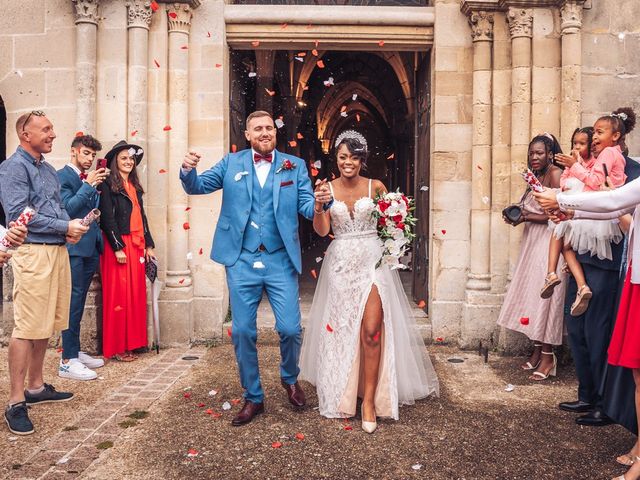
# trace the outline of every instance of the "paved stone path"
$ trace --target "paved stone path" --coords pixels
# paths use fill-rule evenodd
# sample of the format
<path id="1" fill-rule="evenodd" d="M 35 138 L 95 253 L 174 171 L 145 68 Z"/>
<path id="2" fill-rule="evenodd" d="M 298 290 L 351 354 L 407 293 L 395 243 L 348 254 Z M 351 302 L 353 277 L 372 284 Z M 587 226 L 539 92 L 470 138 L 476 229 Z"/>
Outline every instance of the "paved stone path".
<path id="1" fill-rule="evenodd" d="M 76 478 L 96 460 L 101 454 L 108 455 L 109 447 L 122 436 L 126 435 L 126 421 L 133 425 L 133 419 L 128 416 L 135 412 L 145 412 L 155 402 L 205 354 L 205 348 L 167 349 L 149 366 L 135 375 L 127 382 L 112 392 L 103 400 L 93 405 L 90 411 L 84 418 L 66 426 L 59 432 L 47 440 L 22 464 L 10 473 L 9 479 L 65 479 Z M 186 356 L 198 357 L 194 360 L 184 360 Z"/>

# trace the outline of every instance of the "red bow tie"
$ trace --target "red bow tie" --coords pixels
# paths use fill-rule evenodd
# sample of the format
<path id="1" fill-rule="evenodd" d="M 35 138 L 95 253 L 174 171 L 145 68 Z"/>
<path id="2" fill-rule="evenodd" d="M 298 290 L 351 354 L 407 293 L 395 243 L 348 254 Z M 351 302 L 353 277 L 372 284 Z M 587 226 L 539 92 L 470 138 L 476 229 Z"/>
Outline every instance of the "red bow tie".
<path id="1" fill-rule="evenodd" d="M 79 178 L 84 181 L 85 180 L 86 180 L 88 176 L 89 175 L 84 172 L 82 172 L 79 174 Z"/>
<path id="2" fill-rule="evenodd" d="M 262 155 L 258 153 L 254 153 L 254 163 L 257 163 L 264 160 L 270 163 L 272 162 L 273 158 L 272 154 L 271 153 L 264 155 Z"/>

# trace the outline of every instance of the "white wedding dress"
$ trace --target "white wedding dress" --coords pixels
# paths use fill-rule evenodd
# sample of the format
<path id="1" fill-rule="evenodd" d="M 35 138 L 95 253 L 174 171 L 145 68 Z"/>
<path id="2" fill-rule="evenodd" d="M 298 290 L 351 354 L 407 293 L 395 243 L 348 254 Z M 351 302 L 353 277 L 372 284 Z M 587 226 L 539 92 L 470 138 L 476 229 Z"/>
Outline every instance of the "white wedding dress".
<path id="1" fill-rule="evenodd" d="M 375 219 L 372 215 L 375 205 L 371 195 L 371 181 L 369 181 L 369 196 L 358 199 L 351 213 L 345 203 L 335 198 L 330 210 L 332 231 L 335 237 L 326 252 L 309 316 L 306 322 L 300 364 L 300 378 L 314 384 L 317 390 L 320 414 L 331 419 L 355 416 L 357 398 L 362 391 L 360 356 L 361 352 L 360 335 L 362 318 L 366 302 L 373 285 L 377 287 L 383 307 L 383 327 L 381 333 L 382 354 L 375 400 L 376 416 L 398 419 L 399 405 L 413 404 L 417 400 L 439 392 L 438 380 L 423 341 L 418 331 L 397 270 L 390 270 L 387 266 L 375 267 L 382 254 L 382 244 L 377 235 Z"/>

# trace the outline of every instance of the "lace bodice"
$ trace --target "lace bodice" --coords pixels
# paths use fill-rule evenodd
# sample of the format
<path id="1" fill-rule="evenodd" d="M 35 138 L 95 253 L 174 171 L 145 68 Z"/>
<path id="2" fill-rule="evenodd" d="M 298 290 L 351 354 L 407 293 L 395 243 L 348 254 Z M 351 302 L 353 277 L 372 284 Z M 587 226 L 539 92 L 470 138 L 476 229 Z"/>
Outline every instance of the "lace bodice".
<path id="1" fill-rule="evenodd" d="M 338 236 L 343 234 L 373 232 L 376 230 L 376 221 L 372 214 L 375 207 L 374 201 L 371 197 L 371 180 L 369 180 L 369 196 L 360 198 L 355 202 L 353 212 L 350 212 L 346 203 L 336 199 L 334 194 L 334 202 L 330 210 L 331 216 L 331 226 L 334 234 Z M 333 196 L 333 188 L 329 183 L 331 190 Z"/>

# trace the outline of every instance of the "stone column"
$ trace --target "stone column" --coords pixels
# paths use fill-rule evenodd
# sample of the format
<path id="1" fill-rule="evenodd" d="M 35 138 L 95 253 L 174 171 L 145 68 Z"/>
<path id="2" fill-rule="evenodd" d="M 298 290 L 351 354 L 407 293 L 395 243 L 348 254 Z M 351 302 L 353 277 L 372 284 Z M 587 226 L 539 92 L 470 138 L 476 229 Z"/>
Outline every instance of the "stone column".
<path id="1" fill-rule="evenodd" d="M 75 6 L 76 12 L 76 77 L 75 81 L 76 89 L 76 130 L 89 134 L 96 135 L 96 91 L 97 37 L 98 13 L 99 0 L 72 0 Z"/>
<path id="2" fill-rule="evenodd" d="M 507 19 L 509 26 L 511 38 L 512 62 L 511 145 L 511 202 L 516 202 L 520 199 L 525 187 L 520 175 L 527 163 L 528 146 L 531 127 L 531 79 L 532 51 L 531 47 L 532 35 L 533 13 L 532 9 L 509 7 L 507 14 Z M 510 232 L 510 243 L 509 254 L 510 272 L 513 271 L 519 254 L 522 234 L 522 228 L 512 228 Z"/>
<path id="3" fill-rule="evenodd" d="M 128 32 L 128 60 L 127 83 L 127 126 L 129 141 L 142 147 L 146 153 L 147 147 L 147 101 L 148 97 L 147 86 L 149 27 L 151 20 L 152 11 L 150 7 L 150 0 L 128 0 L 126 4 L 128 16 L 127 28 Z M 138 168 L 138 172 L 143 188 L 147 189 L 147 172 L 148 158 L 146 154 L 141 164 Z"/>
<path id="4" fill-rule="evenodd" d="M 575 128 L 581 126 L 581 73 L 582 56 L 581 33 L 583 0 L 565 0 L 561 7 L 562 57 L 561 114 L 560 139 L 562 147 L 568 148 L 572 134 Z"/>
<path id="5" fill-rule="evenodd" d="M 168 37 L 169 55 L 168 59 L 169 123 L 171 130 L 167 132 L 169 144 L 169 166 L 168 173 L 171 178 L 178 178 L 182 158 L 188 149 L 188 126 L 189 58 L 188 42 L 192 11 L 190 5 L 175 3 L 167 7 L 169 33 Z M 188 290 L 192 282 L 187 260 L 188 246 L 188 231 L 187 224 L 189 216 L 187 212 L 188 197 L 177 180 L 169 184 L 168 211 L 168 246 L 171 252 L 167 259 L 167 268 L 166 284 L 169 289 Z"/>

